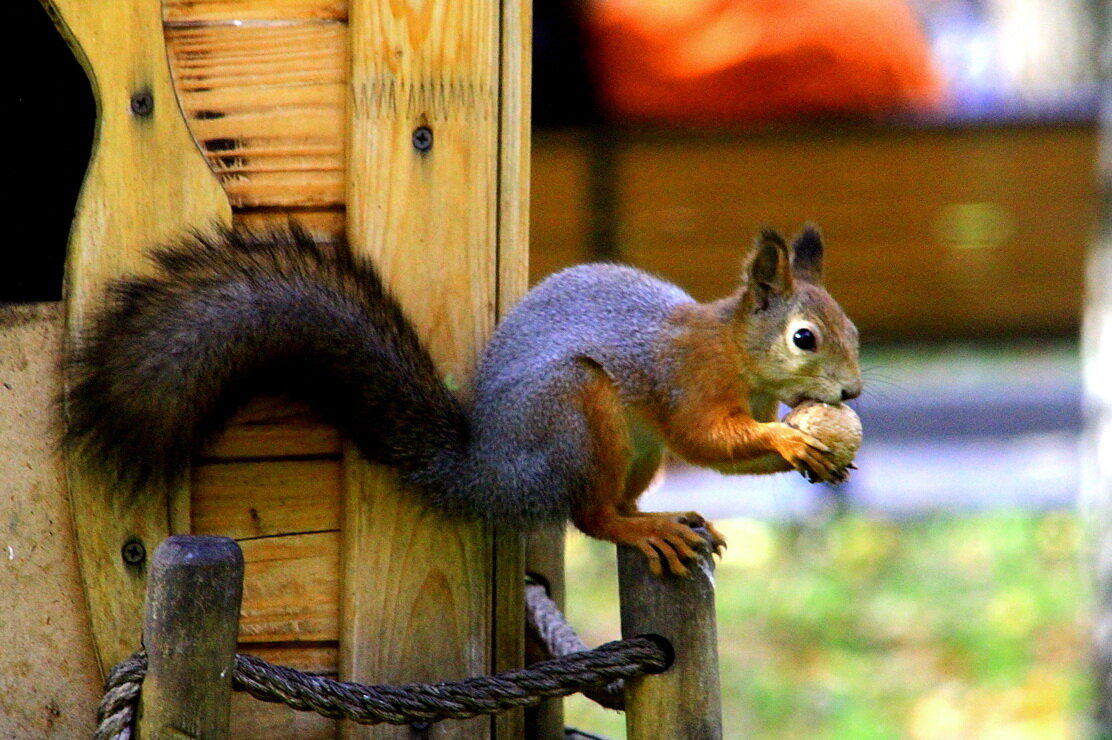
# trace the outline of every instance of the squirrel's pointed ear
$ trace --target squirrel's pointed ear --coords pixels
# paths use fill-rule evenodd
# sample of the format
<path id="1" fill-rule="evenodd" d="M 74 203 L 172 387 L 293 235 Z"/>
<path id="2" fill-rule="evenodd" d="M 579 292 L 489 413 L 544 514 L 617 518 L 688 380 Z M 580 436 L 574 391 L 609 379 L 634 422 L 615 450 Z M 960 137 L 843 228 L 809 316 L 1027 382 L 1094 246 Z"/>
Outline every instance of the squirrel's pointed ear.
<path id="1" fill-rule="evenodd" d="M 816 285 L 821 285 L 823 274 L 823 255 L 824 247 L 821 232 L 815 224 L 807 224 L 802 232 L 795 237 L 792 246 L 792 271 L 796 277 Z"/>
<path id="2" fill-rule="evenodd" d="M 780 234 L 771 229 L 763 229 L 758 236 L 747 267 L 746 296 L 755 301 L 754 307 L 759 310 L 767 307 L 770 298 L 792 292 L 793 281 L 788 247 Z"/>

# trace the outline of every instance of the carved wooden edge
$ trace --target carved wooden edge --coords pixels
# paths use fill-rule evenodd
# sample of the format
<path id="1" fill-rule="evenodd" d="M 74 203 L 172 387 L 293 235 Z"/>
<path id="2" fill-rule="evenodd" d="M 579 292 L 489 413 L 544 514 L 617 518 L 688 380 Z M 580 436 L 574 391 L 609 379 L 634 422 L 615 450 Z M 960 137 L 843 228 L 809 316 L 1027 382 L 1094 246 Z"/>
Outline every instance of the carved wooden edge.
<path id="1" fill-rule="evenodd" d="M 149 246 L 191 230 L 231 221 L 229 202 L 186 128 L 169 74 L 159 0 L 110 4 L 76 0 L 50 0 L 43 3 L 88 74 L 99 110 L 92 156 L 81 191 L 70 236 L 65 283 L 68 341 L 76 342 L 109 281 L 121 275 L 143 270 Z M 102 673 L 131 653 L 139 645 L 148 555 L 175 527 L 188 520 L 188 492 L 183 490 L 154 504 L 130 505 L 84 469 L 71 455 L 66 466 L 83 583 L 89 608 L 93 639 Z"/>

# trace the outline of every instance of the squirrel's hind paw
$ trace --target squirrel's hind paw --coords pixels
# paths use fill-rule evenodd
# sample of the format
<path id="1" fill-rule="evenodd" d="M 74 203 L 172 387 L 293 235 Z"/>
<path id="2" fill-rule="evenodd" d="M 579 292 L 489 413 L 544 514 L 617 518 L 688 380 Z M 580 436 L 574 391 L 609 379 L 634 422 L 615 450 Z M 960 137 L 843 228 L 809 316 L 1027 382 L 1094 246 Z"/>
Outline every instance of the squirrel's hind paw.
<path id="1" fill-rule="evenodd" d="M 677 575 L 690 576 L 689 570 L 682 562 L 695 559 L 698 551 L 712 552 L 720 557 L 726 545 L 725 539 L 715 527 L 696 512 L 654 512 L 638 514 L 630 518 L 640 520 L 634 526 L 643 533 L 638 541 L 627 543 L 635 546 L 646 556 L 651 571 L 658 576 L 663 575 L 663 564 L 667 563 L 668 570 Z"/>

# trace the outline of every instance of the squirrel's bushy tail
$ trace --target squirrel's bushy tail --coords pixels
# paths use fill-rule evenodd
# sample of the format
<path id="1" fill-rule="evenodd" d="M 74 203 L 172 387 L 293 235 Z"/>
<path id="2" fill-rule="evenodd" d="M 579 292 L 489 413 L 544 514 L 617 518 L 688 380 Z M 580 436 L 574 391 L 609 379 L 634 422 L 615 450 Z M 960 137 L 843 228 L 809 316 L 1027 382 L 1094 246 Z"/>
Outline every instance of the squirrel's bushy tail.
<path id="1" fill-rule="evenodd" d="M 351 439 L 368 459 L 395 466 L 411 481 L 430 493 L 438 507 L 460 515 L 483 515 L 450 490 L 456 486 L 442 471 L 466 469 L 469 421 L 458 400 L 441 381 L 427 352 L 369 261 L 355 258 L 344 243 L 317 244 L 298 228 L 261 233 L 230 231 L 194 238 L 156 254 L 157 274 L 120 281 L 69 356 L 70 390 L 66 399 L 68 446 L 126 490 L 172 485 L 185 475 L 192 457 L 216 434 L 239 405 L 259 391 L 282 392 L 306 401 Z"/>

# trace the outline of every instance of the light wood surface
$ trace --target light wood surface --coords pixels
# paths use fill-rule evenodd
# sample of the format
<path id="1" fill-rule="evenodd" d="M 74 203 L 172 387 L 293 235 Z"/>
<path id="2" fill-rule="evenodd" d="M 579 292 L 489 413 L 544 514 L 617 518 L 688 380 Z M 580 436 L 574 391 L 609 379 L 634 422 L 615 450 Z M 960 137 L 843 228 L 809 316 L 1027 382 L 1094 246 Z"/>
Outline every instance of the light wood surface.
<path id="1" fill-rule="evenodd" d="M 98 304 L 106 282 L 123 274 L 145 270 L 145 249 L 191 229 L 230 221 L 230 208 L 225 195 L 193 143 L 181 117 L 167 66 L 158 1 L 106 4 L 67 0 L 48 2 L 54 18 L 89 74 L 99 111 L 96 141 L 71 230 L 65 285 L 70 340 L 82 332 L 90 308 Z M 149 553 L 170 531 L 170 509 L 182 510 L 183 492 L 172 507 L 169 501 L 132 507 L 71 460 L 67 468 L 81 567 L 91 615 L 92 630 L 102 670 L 106 670 L 138 648 L 142 614 L 145 563 L 124 563 L 120 549 L 131 539 L 144 545 Z"/>
<path id="2" fill-rule="evenodd" d="M 372 255 L 427 342 L 448 383 L 460 385 L 495 323 L 500 276 L 509 292 L 523 288 L 524 226 L 523 181 L 528 169 L 515 159 L 524 155 L 521 121 L 501 136 L 500 86 L 504 73 L 502 32 L 513 35 L 505 43 L 526 44 L 525 22 L 499 23 L 504 10 L 491 0 L 437 1 L 407 7 L 357 1 L 350 6 L 351 48 L 347 205 L 349 239 Z M 520 544 L 500 538 L 497 572 L 492 532 L 481 524 L 449 522 L 422 508 L 411 495 L 399 490 L 392 472 L 364 464 L 350 451 L 344 513 L 340 672 L 347 679 L 384 681 L 447 680 L 488 673 L 495 663 L 492 644 L 514 645 L 495 636 L 496 629 L 521 631 L 521 624 L 499 624 L 494 603 L 521 598 Z M 436 737 L 490 737 L 491 719 L 436 724 L 429 732 Z M 345 737 L 403 737 L 408 729 L 347 727 Z M 506 120 L 524 114 L 521 84 L 507 94 L 518 112 L 508 111 Z M 431 136 L 431 147 L 420 149 L 413 137 L 422 126 Z M 520 665 L 520 647 L 515 655 L 501 655 L 498 660 Z M 499 731 L 510 731 L 514 720 L 500 720 Z"/>

